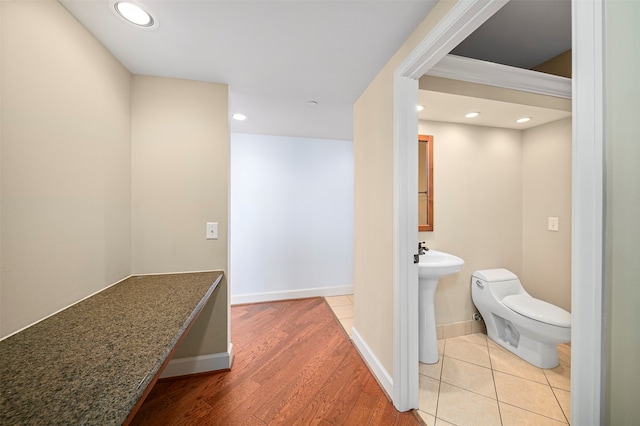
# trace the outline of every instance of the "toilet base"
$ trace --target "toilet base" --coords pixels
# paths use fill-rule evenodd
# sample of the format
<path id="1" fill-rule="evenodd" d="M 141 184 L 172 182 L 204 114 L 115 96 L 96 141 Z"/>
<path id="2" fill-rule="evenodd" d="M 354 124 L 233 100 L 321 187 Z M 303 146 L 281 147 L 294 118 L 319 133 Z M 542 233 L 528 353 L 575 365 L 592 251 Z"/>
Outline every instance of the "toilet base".
<path id="1" fill-rule="evenodd" d="M 525 335 L 520 335 L 519 340 L 516 346 L 493 333 L 489 332 L 488 337 L 499 345 L 513 353 L 522 359 L 540 368 L 549 369 L 557 367 L 559 363 L 556 343 L 547 343 L 534 340 Z"/>

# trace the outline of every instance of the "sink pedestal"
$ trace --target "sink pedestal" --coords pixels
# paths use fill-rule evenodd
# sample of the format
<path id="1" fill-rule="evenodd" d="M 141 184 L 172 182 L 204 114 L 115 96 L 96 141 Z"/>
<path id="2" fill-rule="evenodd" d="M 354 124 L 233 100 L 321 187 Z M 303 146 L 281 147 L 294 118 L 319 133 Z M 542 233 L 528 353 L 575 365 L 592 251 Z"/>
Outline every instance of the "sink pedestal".
<path id="1" fill-rule="evenodd" d="M 434 364 L 438 362 L 439 357 L 438 353 L 434 301 L 434 297 L 438 282 L 438 278 L 419 278 L 419 360 L 421 363 Z"/>
<path id="2" fill-rule="evenodd" d="M 429 250 L 419 255 L 418 263 L 419 293 L 419 360 L 421 363 L 434 364 L 438 362 L 438 356 L 434 301 L 434 297 L 438 284 L 439 279 L 444 276 L 457 273 L 461 271 L 464 264 L 464 260 L 456 256 L 446 253 L 434 250 Z M 419 246 L 419 250 L 424 248 L 422 242 Z"/>

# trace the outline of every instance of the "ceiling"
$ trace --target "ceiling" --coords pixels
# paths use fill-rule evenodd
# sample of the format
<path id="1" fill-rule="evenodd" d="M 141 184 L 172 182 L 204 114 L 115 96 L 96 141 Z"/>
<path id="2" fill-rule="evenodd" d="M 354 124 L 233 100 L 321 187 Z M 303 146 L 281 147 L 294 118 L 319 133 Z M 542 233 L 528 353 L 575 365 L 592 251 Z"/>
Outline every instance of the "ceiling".
<path id="1" fill-rule="evenodd" d="M 564 52 L 571 49 L 571 0 L 511 0 L 480 27 L 452 50 L 450 54 L 526 69 L 531 69 Z M 556 110 L 521 104 L 516 104 L 466 96 L 420 90 L 419 102 L 427 108 L 418 114 L 420 119 L 524 130 L 536 126 L 568 117 L 572 114 L 565 110 Z M 470 119 L 463 117 L 467 112 L 481 112 L 480 116 Z M 531 121 L 524 123 L 516 123 L 516 118 L 531 117 Z"/>
<path id="2" fill-rule="evenodd" d="M 527 69 L 531 69 L 571 48 L 571 0 L 511 0 L 480 27 L 455 48 L 451 53 L 457 55 Z"/>
<path id="3" fill-rule="evenodd" d="M 434 0 L 362 0 L 340 1 L 296 0 L 273 1 L 213 0 L 136 0 L 151 11 L 159 24 L 156 29 L 145 30 L 126 23 L 112 12 L 110 0 L 60 0 L 61 4 L 82 24 L 132 73 L 225 83 L 230 87 L 230 113 L 241 112 L 249 117 L 245 122 L 230 122 L 232 132 L 243 132 L 352 140 L 352 106 L 362 92 L 438 1 Z M 319 102 L 315 109 L 306 106 L 310 99 Z"/>
<path id="4" fill-rule="evenodd" d="M 352 105 L 404 41 L 435 5 L 436 0 L 279 0 L 136 0 L 152 12 L 159 25 L 154 29 L 139 29 L 121 20 L 111 9 L 114 0 L 58 0 L 82 24 L 133 74 L 171 77 L 228 84 L 230 89 L 230 113 L 241 112 L 249 117 L 245 122 L 230 120 L 230 130 L 234 132 L 351 140 L 352 136 Z M 570 35 L 570 17 L 564 12 L 570 0 L 512 0 L 453 53 L 485 60 L 501 55 L 495 62 L 528 67 L 531 62 L 540 63 L 566 50 L 566 37 Z M 319 104 L 312 108 L 306 103 L 312 99 Z M 529 62 L 512 62 L 527 57 Z"/>
<path id="5" fill-rule="evenodd" d="M 571 111 L 545 108 L 529 105 L 512 103 L 433 91 L 419 90 L 419 105 L 424 105 L 425 109 L 419 113 L 419 120 L 426 120 L 513 129 L 523 130 L 571 116 Z M 480 115 L 474 118 L 465 118 L 465 114 L 470 112 L 480 112 Z M 530 117 L 530 121 L 523 123 L 517 123 L 516 120 L 524 117 Z"/>

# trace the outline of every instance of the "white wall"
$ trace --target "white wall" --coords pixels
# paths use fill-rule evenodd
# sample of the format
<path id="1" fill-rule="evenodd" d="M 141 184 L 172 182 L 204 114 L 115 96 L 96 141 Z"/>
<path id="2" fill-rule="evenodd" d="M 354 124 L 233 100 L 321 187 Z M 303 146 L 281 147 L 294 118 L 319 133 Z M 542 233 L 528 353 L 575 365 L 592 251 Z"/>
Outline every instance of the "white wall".
<path id="1" fill-rule="evenodd" d="M 232 303 L 239 303 L 307 296 L 351 293 L 353 284 L 353 155 L 352 141 L 315 139 L 247 134 L 231 134 L 230 182 L 230 201 L 230 270 Z"/>

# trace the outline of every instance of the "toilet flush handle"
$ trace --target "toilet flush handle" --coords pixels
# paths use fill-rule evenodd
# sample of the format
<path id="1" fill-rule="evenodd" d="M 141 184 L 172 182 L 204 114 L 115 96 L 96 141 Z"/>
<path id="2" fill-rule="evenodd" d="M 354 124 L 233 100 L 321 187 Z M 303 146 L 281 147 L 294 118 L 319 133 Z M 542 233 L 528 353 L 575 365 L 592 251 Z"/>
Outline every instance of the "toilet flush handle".
<path id="1" fill-rule="evenodd" d="M 476 280 L 475 282 L 478 287 L 480 288 L 484 288 L 484 284 L 479 280 Z"/>

